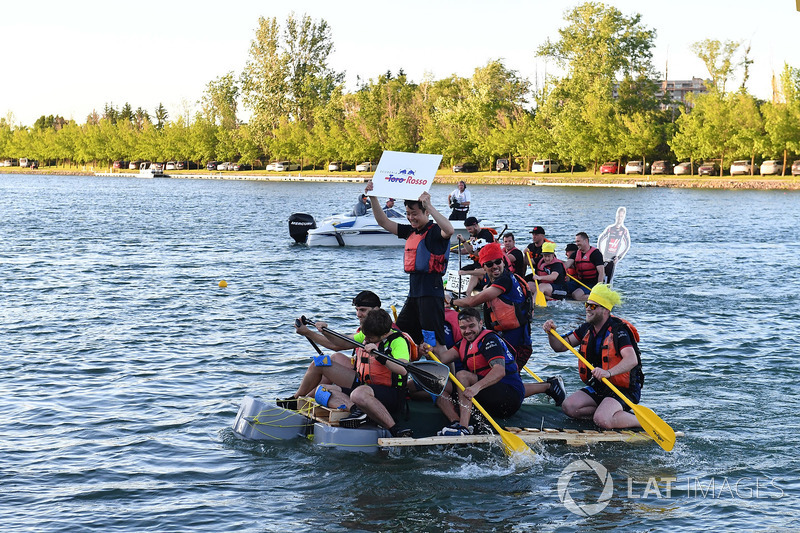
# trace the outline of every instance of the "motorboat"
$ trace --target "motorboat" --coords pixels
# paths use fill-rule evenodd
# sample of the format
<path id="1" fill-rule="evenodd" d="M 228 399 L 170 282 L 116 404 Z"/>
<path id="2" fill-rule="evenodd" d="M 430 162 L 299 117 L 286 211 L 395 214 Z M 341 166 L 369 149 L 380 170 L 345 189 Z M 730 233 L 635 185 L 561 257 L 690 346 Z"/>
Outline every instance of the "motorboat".
<path id="1" fill-rule="evenodd" d="M 297 243 L 313 246 L 329 246 L 333 247 L 354 246 L 403 246 L 405 242 L 379 225 L 371 213 L 360 216 L 355 216 L 351 213 L 332 215 L 322 220 L 318 227 L 313 216 L 305 213 L 293 213 L 289 219 L 289 226 L 290 234 Z M 451 221 L 455 231 L 452 239 L 456 239 L 459 234 L 468 240 L 469 236 L 463 221 Z M 385 211 L 390 220 L 403 224 L 408 223 L 405 215 L 396 209 Z M 490 221 L 484 220 L 479 222 L 481 227 L 498 231 L 500 225 Z"/>

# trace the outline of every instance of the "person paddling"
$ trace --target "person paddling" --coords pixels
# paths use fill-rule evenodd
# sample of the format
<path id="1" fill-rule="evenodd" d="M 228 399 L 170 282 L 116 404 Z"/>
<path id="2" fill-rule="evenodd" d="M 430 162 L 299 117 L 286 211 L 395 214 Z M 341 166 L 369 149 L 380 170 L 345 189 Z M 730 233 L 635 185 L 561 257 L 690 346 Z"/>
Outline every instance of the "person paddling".
<path id="1" fill-rule="evenodd" d="M 586 322 L 562 337 L 572 346 L 580 346 L 579 352 L 595 368 L 591 372 L 583 363 L 579 363 L 580 376 L 586 387 L 568 396 L 561 406 L 564 413 L 573 418 L 591 418 L 600 427 L 606 429 L 642 427 L 629 406 L 601 381 L 605 377 L 622 392 L 634 405 L 639 403 L 644 379 L 638 342 L 639 338 L 638 331 L 630 322 L 612 315 L 610 310 L 621 302 L 621 296 L 604 284 L 597 284 L 592 289 L 585 304 L 586 312 Z M 558 353 L 569 349 L 549 332 L 557 327 L 552 319 L 542 324 L 552 349 Z"/>

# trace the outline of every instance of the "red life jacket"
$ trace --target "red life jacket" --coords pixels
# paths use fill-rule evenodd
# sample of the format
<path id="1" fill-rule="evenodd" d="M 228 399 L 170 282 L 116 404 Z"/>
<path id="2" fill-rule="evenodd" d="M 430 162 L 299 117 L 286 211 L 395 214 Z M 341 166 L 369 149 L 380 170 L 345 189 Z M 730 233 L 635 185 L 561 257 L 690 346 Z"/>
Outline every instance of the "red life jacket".
<path id="1" fill-rule="evenodd" d="M 531 295 L 526 281 L 516 274 L 511 273 L 512 281 L 512 294 L 505 293 L 485 303 L 486 324 L 492 331 L 506 331 L 518 328 L 522 325 L 529 323 L 531 317 L 530 312 Z"/>
<path id="2" fill-rule="evenodd" d="M 380 363 L 371 355 L 362 348 L 357 346 L 355 358 L 355 370 L 358 375 L 359 383 L 389 386 L 391 387 L 402 388 L 406 386 L 406 376 L 394 373 L 385 365 Z M 379 351 L 387 355 L 391 356 L 391 345 L 394 340 L 400 337 L 404 338 L 409 346 L 409 357 L 412 361 L 412 345 L 414 354 L 416 357 L 416 345 L 410 337 L 406 333 L 395 330 L 383 341 L 379 344 Z"/>
<path id="3" fill-rule="evenodd" d="M 595 338 L 592 327 L 581 341 L 580 351 L 592 365 L 608 371 L 623 360 L 615 339 L 617 331 L 621 328 L 627 328 L 638 362 L 637 366 L 627 372 L 613 376 L 608 381 L 620 388 L 630 388 L 632 384 L 642 385 L 644 377 L 641 368 L 641 353 L 638 346 L 639 336 L 637 329 L 629 322 L 611 315 L 608 335 L 604 339 L 600 354 L 593 354 L 592 357 L 587 357 L 589 346 L 595 343 Z M 589 384 L 592 378 L 591 370 L 580 360 L 579 367 L 580 376 L 583 382 Z"/>
<path id="4" fill-rule="evenodd" d="M 536 270 L 537 275 L 548 275 L 554 273 L 549 271 L 545 270 L 546 265 L 543 265 L 544 257 L 537 265 Z M 555 258 L 552 262 L 547 264 L 550 265 L 556 263 L 560 263 L 563 268 L 564 263 L 559 259 Z M 556 283 L 560 280 L 557 279 L 546 283 Z"/>
<path id="5" fill-rule="evenodd" d="M 585 282 L 596 282 L 598 278 L 597 266 L 590 261 L 590 257 L 593 252 L 597 250 L 595 247 L 590 247 L 590 249 L 584 254 L 580 249 L 576 251 L 574 264 L 577 272 L 577 278 Z"/>
<path id="6" fill-rule="evenodd" d="M 431 273 L 444 274 L 447 268 L 449 252 L 449 248 L 442 254 L 432 254 L 425 244 L 425 238 L 434 223 L 430 221 L 421 233 L 413 232 L 406 240 L 404 252 L 404 269 L 406 273 Z"/>
<path id="7" fill-rule="evenodd" d="M 458 345 L 458 351 L 461 362 L 468 371 L 482 377 L 489 373 L 491 367 L 482 352 L 483 339 L 489 334 L 495 332 L 485 329 L 470 343 L 466 342 L 466 339 L 462 339 Z M 505 366 L 506 374 L 515 373 L 519 371 L 514 357 L 509 350 L 509 346 L 504 339 L 495 333 L 510 356 L 505 359 Z"/>
<path id="8" fill-rule="evenodd" d="M 453 309 L 445 309 L 445 322 L 449 325 L 451 332 L 453 345 L 459 342 L 462 338 L 462 336 L 458 322 L 458 312 Z"/>

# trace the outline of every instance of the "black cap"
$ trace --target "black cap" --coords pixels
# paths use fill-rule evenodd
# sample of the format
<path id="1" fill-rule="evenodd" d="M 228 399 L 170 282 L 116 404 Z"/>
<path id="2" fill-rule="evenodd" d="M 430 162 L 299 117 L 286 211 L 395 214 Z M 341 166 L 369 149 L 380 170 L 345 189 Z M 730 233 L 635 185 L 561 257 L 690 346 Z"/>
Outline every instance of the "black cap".
<path id="1" fill-rule="evenodd" d="M 466 218 L 464 222 L 465 227 L 466 226 L 477 225 L 478 221 L 476 217 L 471 216 L 467 218 Z"/>
<path id="2" fill-rule="evenodd" d="M 565 251 L 569 252 L 572 251 L 576 251 L 579 249 L 578 248 L 577 244 L 573 243 L 568 243 L 566 246 Z"/>
<path id="3" fill-rule="evenodd" d="M 534 226 L 530 233 L 535 234 L 540 234 L 545 235 L 545 229 L 540 226 Z"/>
<path id="4" fill-rule="evenodd" d="M 354 307 L 381 307 L 381 302 L 378 296 L 373 292 L 364 290 L 358 293 L 352 302 Z"/>

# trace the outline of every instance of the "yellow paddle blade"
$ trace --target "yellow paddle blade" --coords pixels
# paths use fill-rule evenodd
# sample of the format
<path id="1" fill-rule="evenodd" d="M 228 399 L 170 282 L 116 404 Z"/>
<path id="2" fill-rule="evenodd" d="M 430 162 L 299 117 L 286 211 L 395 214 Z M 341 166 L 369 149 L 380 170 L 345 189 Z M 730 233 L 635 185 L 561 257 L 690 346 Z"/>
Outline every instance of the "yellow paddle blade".
<path id="1" fill-rule="evenodd" d="M 536 281 L 536 286 L 535 305 L 538 307 L 547 307 L 547 303 L 546 298 L 543 292 L 540 291 L 538 287 L 538 281 Z"/>
<path id="2" fill-rule="evenodd" d="M 633 404 L 632 409 L 642 427 L 653 439 L 658 444 L 666 451 L 670 451 L 673 449 L 676 439 L 675 431 L 663 420 L 650 409 L 641 405 Z"/>
<path id="3" fill-rule="evenodd" d="M 470 399 L 474 405 L 484 416 L 498 433 L 502 440 L 504 447 L 504 453 L 516 461 L 520 459 L 530 458 L 535 455 L 528 445 L 518 436 L 511 433 L 503 429 L 499 425 L 478 402 L 474 397 Z M 463 385 L 452 373 L 449 373 L 449 379 L 462 391 L 466 390 Z M 430 350 L 426 353 L 434 360 L 441 363 L 437 356 Z"/>

